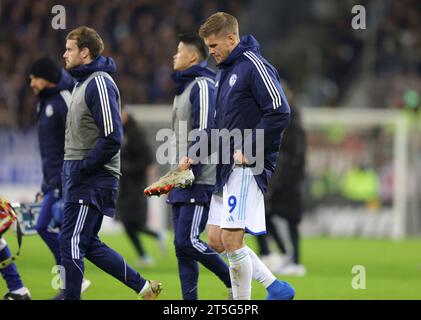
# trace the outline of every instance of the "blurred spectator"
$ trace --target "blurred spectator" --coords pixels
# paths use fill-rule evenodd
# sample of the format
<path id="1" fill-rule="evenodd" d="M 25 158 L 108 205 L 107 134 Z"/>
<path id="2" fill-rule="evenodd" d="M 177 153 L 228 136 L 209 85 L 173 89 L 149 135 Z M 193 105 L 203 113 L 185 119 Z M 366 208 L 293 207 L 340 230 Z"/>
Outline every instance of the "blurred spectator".
<path id="1" fill-rule="evenodd" d="M 0 125 L 32 126 L 35 122 L 34 113 L 32 106 L 35 102 L 27 87 L 27 67 L 36 59 L 46 55 L 61 57 L 64 51 L 64 39 L 68 30 L 81 25 L 88 25 L 96 29 L 103 35 L 106 49 L 105 54 L 115 57 L 118 69 L 116 81 L 121 89 L 122 104 L 143 104 L 170 103 L 174 94 L 174 87 L 168 79 L 170 71 L 168 63 L 171 59 L 175 35 L 181 32 L 195 32 L 204 18 L 216 11 L 226 11 L 239 16 L 245 15 L 242 33 L 253 23 L 258 21 L 260 28 L 255 32 L 266 32 L 263 41 L 269 42 L 261 47 L 269 48 L 267 53 L 285 77 L 289 77 L 292 86 L 305 105 L 316 106 L 322 105 L 341 106 L 361 72 L 374 74 L 373 87 L 383 75 L 398 76 L 408 73 L 415 74 L 417 81 L 421 83 L 421 2 L 417 0 L 385 0 L 376 2 L 365 0 L 333 1 L 311 0 L 266 0 L 271 4 L 272 14 L 257 9 L 264 6 L 259 0 L 171 0 L 106 1 L 92 0 L 67 0 L 60 3 L 66 8 L 66 30 L 54 30 L 51 26 L 51 8 L 58 3 L 52 0 L 37 1 L 25 0 L 1 0 L 0 5 Z M 350 27 L 351 9 L 355 4 L 364 5 L 367 10 L 367 30 L 354 30 Z M 381 103 L 377 99 L 373 106 L 390 107 L 390 103 Z M 367 66 L 363 66 L 366 57 L 373 57 Z M 372 94 L 371 85 L 361 89 Z"/>
<path id="2" fill-rule="evenodd" d="M 10 124 L 10 119 L 6 119 L 6 114 L 18 115 L 17 120 L 20 126 L 29 126 L 35 123 L 33 108 L 34 100 L 29 90 L 26 76 L 28 67 L 33 61 L 45 55 L 61 57 L 64 52 L 65 36 L 69 30 L 81 25 L 87 25 L 96 29 L 103 36 L 105 44 L 105 54 L 115 57 L 118 69 L 116 81 L 121 89 L 122 103 L 170 103 L 174 95 L 172 83 L 167 80 L 171 71 L 167 62 L 172 60 L 173 48 L 177 45 L 174 41 L 178 32 L 197 32 L 197 28 L 211 10 L 235 10 L 239 1 L 193 1 L 189 0 L 179 1 L 155 0 L 122 1 L 112 0 L 108 1 L 88 0 L 82 2 L 75 0 L 67 0 L 60 3 L 66 10 L 66 30 L 55 30 L 51 27 L 52 7 L 58 3 L 52 0 L 39 1 L 23 0 L 1 0 L 0 5 L 0 124 Z"/>
<path id="3" fill-rule="evenodd" d="M 416 0 L 393 0 L 388 2 L 389 4 L 387 13 L 383 23 L 378 30 L 376 37 L 376 71 L 381 74 L 403 72 L 407 72 L 411 70 L 416 70 L 419 74 L 421 71 L 421 2 Z"/>
<path id="4" fill-rule="evenodd" d="M 370 168 L 363 164 L 358 165 L 358 166 L 350 168 L 347 173 L 346 173 L 342 183 L 342 191 L 344 198 L 354 204 L 359 205 L 370 205 L 378 202 L 379 198 L 379 190 L 380 186 L 379 181 L 379 177 L 375 170 Z"/>
<path id="5" fill-rule="evenodd" d="M 123 145 L 121 151 L 121 169 L 122 175 L 120 181 L 120 186 L 117 210 L 117 220 L 121 221 L 128 236 L 138 255 L 139 259 L 137 263 L 138 267 L 150 266 L 154 263 L 153 258 L 146 252 L 138 233 L 143 233 L 164 241 L 165 239 L 158 234 L 147 227 L 147 200 L 143 195 L 143 190 L 147 185 L 147 173 L 154 167 L 153 160 L 154 159 L 152 151 L 147 142 L 146 135 L 144 131 L 136 122 L 123 108 L 122 113 L 122 121 L 124 134 Z"/>
<path id="6" fill-rule="evenodd" d="M 2 96 L 0 96 L 0 125 L 4 127 L 9 128 L 14 127 L 15 123 L 15 118 L 10 109 L 10 105 L 6 102 L 6 98 Z"/>
<path id="7" fill-rule="evenodd" d="M 267 219 L 268 235 L 272 237 L 281 253 L 282 257 L 276 254 L 271 254 L 269 248 L 266 236 L 257 237 L 262 261 L 275 273 L 283 275 L 292 275 L 301 276 L 305 275 L 306 270 L 300 259 L 300 239 L 299 224 L 301 220 L 303 211 L 302 197 L 303 183 L 305 172 L 305 164 L 306 142 L 305 133 L 302 123 L 300 110 L 294 103 L 292 94 L 284 82 L 283 87 L 289 103 L 291 107 L 291 121 L 289 127 L 286 129 L 280 151 L 280 156 L 277 162 L 275 170 L 270 181 L 268 193 L 265 198 L 265 202 Z M 287 232 L 282 234 L 276 225 L 275 218 L 279 217 L 286 221 L 287 225 Z M 291 244 L 291 251 L 287 250 L 285 243 L 286 242 Z"/>

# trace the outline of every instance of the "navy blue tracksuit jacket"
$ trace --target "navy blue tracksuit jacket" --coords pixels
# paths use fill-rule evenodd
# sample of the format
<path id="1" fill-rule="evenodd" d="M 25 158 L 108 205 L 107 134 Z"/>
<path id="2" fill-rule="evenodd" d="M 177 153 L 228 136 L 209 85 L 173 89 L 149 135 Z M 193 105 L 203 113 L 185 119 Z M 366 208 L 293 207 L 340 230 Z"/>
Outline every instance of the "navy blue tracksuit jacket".
<path id="1" fill-rule="evenodd" d="M 240 42 L 227 58 L 218 65 L 219 69 L 216 79 L 215 103 L 216 111 L 215 128 L 232 130 L 237 129 L 252 129 L 254 133 L 257 129 L 264 129 L 264 171 L 254 177 L 263 194 L 267 191 L 268 182 L 275 167 L 279 152 L 283 130 L 288 126 L 290 118 L 290 108 L 280 84 L 280 78 L 275 68 L 261 56 L 258 42 L 251 34 L 242 37 Z M 233 166 L 234 145 L 232 141 L 229 150 L 219 150 L 219 163 L 223 162 L 221 156 L 229 152 L 231 163 L 218 165 L 217 170 L 217 179 L 215 191 L 220 191 L 227 182 Z M 246 150 L 255 149 L 256 137 L 253 133 L 252 139 L 246 139 L 242 146 Z"/>
<path id="2" fill-rule="evenodd" d="M 63 164 L 64 154 L 64 140 L 67 112 L 71 97 L 71 92 L 75 83 L 66 71 L 62 70 L 61 74 L 61 78 L 59 82 L 55 87 L 42 90 L 38 95 L 39 101 L 37 108 L 37 118 L 38 136 L 42 165 L 43 179 L 41 191 L 45 194 L 55 189 L 61 190 L 61 172 Z"/>
<path id="3" fill-rule="evenodd" d="M 198 82 L 192 88 L 189 96 L 189 100 L 192 106 L 191 109 L 191 122 L 192 120 L 191 130 L 199 129 L 201 125 L 201 121 L 206 123 L 203 130 L 210 132 L 214 123 L 214 117 L 215 111 L 214 100 L 211 98 L 214 94 L 214 86 L 207 81 L 206 84 L 209 97 L 209 100 L 204 103 L 202 98 L 201 89 Z M 191 187 L 185 189 L 181 188 L 176 188 L 171 191 L 168 197 L 168 203 L 209 203 L 211 198 L 212 192 L 214 186 L 194 183 Z M 172 77 L 176 86 L 176 95 L 180 95 L 197 77 L 206 77 L 215 80 L 215 72 L 212 70 L 206 67 L 206 61 L 189 68 L 186 70 L 175 72 Z M 202 164 L 198 163 L 191 167 L 196 178 L 200 175 Z M 207 119 L 201 119 L 201 112 L 202 104 L 205 104 L 207 108 Z"/>
<path id="4" fill-rule="evenodd" d="M 94 264 L 126 285 L 138 294 L 144 286 L 147 281 L 134 269 L 128 264 L 122 256 L 101 241 L 98 234 L 101 228 L 104 215 L 113 216 L 118 192 L 118 173 L 111 170 L 119 170 L 118 165 L 107 167 L 119 152 L 121 146 L 123 134 L 120 116 L 119 95 L 117 87 L 112 79 L 105 74 L 111 75 L 115 72 L 116 66 L 113 59 L 99 56 L 90 63 L 73 68 L 69 71 L 78 81 L 72 95 L 72 101 L 68 115 L 65 150 L 65 159 L 63 169 L 64 216 L 60 237 L 60 249 L 62 265 L 65 269 L 65 286 L 64 295 L 65 299 L 80 299 L 81 287 L 84 271 L 84 259 L 86 258 Z M 81 159 L 72 160 L 69 155 L 76 154 L 81 150 L 72 150 L 72 144 L 77 145 L 74 141 L 81 141 L 88 146 L 86 140 L 93 137 L 95 142 L 86 152 Z M 83 96 L 83 103 L 78 102 Z"/>

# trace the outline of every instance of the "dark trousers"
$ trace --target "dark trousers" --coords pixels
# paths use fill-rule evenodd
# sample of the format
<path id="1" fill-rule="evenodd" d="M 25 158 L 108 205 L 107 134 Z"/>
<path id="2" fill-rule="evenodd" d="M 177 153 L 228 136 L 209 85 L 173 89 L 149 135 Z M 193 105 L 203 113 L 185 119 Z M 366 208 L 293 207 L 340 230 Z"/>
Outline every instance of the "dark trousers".
<path id="1" fill-rule="evenodd" d="M 138 226 L 134 224 L 129 221 L 122 221 L 125 230 L 139 257 L 142 257 L 146 255 L 146 252 L 144 248 L 143 244 L 141 240 L 140 235 L 142 233 L 149 235 L 155 238 L 159 238 L 159 237 L 158 233 L 148 229 L 147 227 L 143 227 L 139 228 Z"/>
<path id="2" fill-rule="evenodd" d="M 60 266 L 60 252 L 59 237 L 58 233 L 50 231 L 48 228 L 53 218 L 53 205 L 61 199 L 54 195 L 52 190 L 44 195 L 40 212 L 37 222 L 36 227 L 37 232 L 50 249 L 54 256 L 56 264 Z"/>
<path id="3" fill-rule="evenodd" d="M 271 218 L 270 216 L 266 223 L 267 229 L 267 235 L 258 236 L 257 239 L 259 247 L 259 251 L 260 255 L 266 255 L 270 254 L 270 252 L 267 240 L 267 236 L 271 236 L 274 240 L 277 246 L 282 253 L 286 254 L 287 252 L 284 241 L 281 234 L 274 224 L 272 216 Z M 298 222 L 287 219 L 284 220 L 287 222 L 288 234 L 289 239 L 292 245 L 292 259 L 294 263 L 299 264 L 300 260 L 300 250 L 299 245 L 300 237 L 298 225 Z"/>
<path id="4" fill-rule="evenodd" d="M 98 234 L 103 220 L 103 215 L 96 207 L 82 203 L 72 203 L 66 202 L 64 206 L 64 217 L 60 237 L 61 263 L 64 268 L 65 299 L 80 299 L 81 287 L 84 271 L 84 259 L 85 257 L 95 265 L 125 284 L 139 294 L 146 281 L 138 272 L 128 265 L 122 256 L 99 240 Z"/>
<path id="5" fill-rule="evenodd" d="M 207 221 L 209 208 L 207 205 L 191 204 L 174 204 L 172 207 L 173 214 L 174 234 L 174 242 L 176 254 L 178 261 L 178 267 L 182 290 L 184 300 L 198 300 L 197 289 L 199 271 L 198 262 L 202 263 L 205 267 L 215 274 L 222 280 L 226 287 L 231 288 L 229 268 L 222 258 L 205 243 L 198 238 L 205 228 Z"/>

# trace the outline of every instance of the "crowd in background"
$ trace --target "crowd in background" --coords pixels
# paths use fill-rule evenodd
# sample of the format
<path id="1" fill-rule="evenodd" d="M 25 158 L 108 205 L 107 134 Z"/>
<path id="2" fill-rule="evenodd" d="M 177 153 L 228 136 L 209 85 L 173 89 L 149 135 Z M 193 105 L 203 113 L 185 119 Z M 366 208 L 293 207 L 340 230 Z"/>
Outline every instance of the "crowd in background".
<path id="1" fill-rule="evenodd" d="M 51 8 L 56 5 L 57 1 L 0 0 L 0 123 L 11 125 L 16 124 L 25 127 L 34 123 L 33 119 L 35 100 L 29 88 L 28 75 L 28 66 L 36 59 L 45 55 L 60 59 L 64 52 L 66 34 L 72 29 L 81 25 L 87 25 L 97 30 L 106 44 L 104 55 L 114 57 L 118 68 L 115 79 L 119 86 L 123 103 L 170 103 L 174 90 L 170 76 L 172 70 L 172 58 L 177 45 L 177 34 L 181 32 L 195 32 L 200 24 L 212 13 L 219 10 L 226 10 L 235 14 L 240 1 L 196 1 L 192 0 L 174 1 L 157 0 L 125 1 L 91 1 L 67 0 L 60 3 L 66 10 L 66 30 L 54 30 L 51 26 L 51 21 L 54 16 L 51 12 Z"/>
<path id="2" fill-rule="evenodd" d="M 0 0 L 0 127 L 28 127 L 34 124 L 35 99 L 28 86 L 28 67 L 36 58 L 46 55 L 60 59 L 64 51 L 65 37 L 69 30 L 79 25 L 88 25 L 98 30 L 107 45 L 104 54 L 115 59 L 118 69 L 115 79 L 119 86 L 123 104 L 170 104 L 175 91 L 170 76 L 172 72 L 172 59 L 176 46 L 178 33 L 195 31 L 208 15 L 216 11 L 227 11 L 239 17 L 243 31 L 258 31 L 252 22 L 263 20 L 249 11 L 253 0 L 215 1 L 174 0 L 104 1 L 87 0 L 83 1 L 67 0 L 60 3 L 66 10 L 66 30 L 54 30 L 51 26 L 51 20 L 54 16 L 50 9 L 58 3 L 53 1 L 9 0 Z M 373 106 L 389 107 L 399 105 L 406 92 L 394 84 L 405 83 L 419 95 L 421 88 L 421 2 L 414 0 L 384 0 L 379 7 L 371 6 L 375 2 L 359 1 L 367 8 L 367 31 L 356 31 L 351 28 L 350 1 L 339 4 L 335 2 L 314 0 L 286 0 L 281 3 L 271 0 L 267 0 L 282 9 L 270 18 L 273 25 L 278 21 L 280 28 L 271 28 L 271 34 L 257 39 L 264 44 L 263 51 L 280 70 L 280 74 L 288 80 L 300 101 L 313 106 L 325 105 L 340 106 L 353 83 L 361 80 L 360 74 L 370 72 L 380 81 L 373 81 L 371 86 Z M 368 49 L 372 56 L 368 68 L 363 68 Z M 301 43 L 294 41 L 301 37 Z M 279 48 L 272 44 L 279 43 Z M 304 95 L 306 99 L 299 99 Z"/>
<path id="3" fill-rule="evenodd" d="M 417 134 L 410 134 L 408 159 L 411 172 L 421 172 L 420 140 L 421 126 L 421 1 L 417 0 L 212 0 L 81 0 L 63 0 L 59 4 L 66 8 L 66 30 L 54 30 L 51 25 L 53 14 L 51 8 L 58 3 L 51 0 L 0 0 L 0 151 L 0 184 L 32 185 L 37 184 L 41 174 L 34 132 L 36 100 L 29 87 L 28 68 L 37 58 L 47 55 L 62 62 L 67 32 L 78 26 L 87 25 L 98 30 L 105 43 L 104 55 L 113 57 L 117 65 L 117 72 L 114 77 L 119 87 L 123 104 L 171 104 L 174 96 L 174 85 L 172 79 L 172 58 L 178 42 L 177 33 L 195 32 L 208 16 L 217 11 L 226 11 L 238 17 L 241 26 L 240 34 L 253 33 L 261 44 L 263 54 L 277 69 L 294 93 L 297 107 L 345 107 L 396 108 L 404 110 Z M 353 131 L 334 123 L 309 131 L 307 137 L 306 175 L 304 180 L 303 197 L 305 211 L 311 212 L 319 206 L 362 205 L 374 210 L 391 205 L 394 194 L 394 167 L 393 132 L 386 127 L 373 127 L 367 132 Z M 367 17 L 365 30 L 354 30 L 350 24 L 354 16 L 350 10 L 355 5 L 364 5 Z M 413 174 L 409 177 L 408 196 L 421 194 L 418 175 Z M 148 130 L 150 142 L 154 142 L 153 124 Z M 23 130 L 8 130 L 16 127 Z"/>

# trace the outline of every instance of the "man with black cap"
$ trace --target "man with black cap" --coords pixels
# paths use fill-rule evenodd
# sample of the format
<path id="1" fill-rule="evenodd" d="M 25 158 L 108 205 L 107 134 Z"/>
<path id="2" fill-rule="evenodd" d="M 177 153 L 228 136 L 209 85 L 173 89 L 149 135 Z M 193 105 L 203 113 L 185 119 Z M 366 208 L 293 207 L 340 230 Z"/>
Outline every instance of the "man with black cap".
<path id="1" fill-rule="evenodd" d="M 57 215 L 52 213 L 56 211 L 61 204 L 61 195 L 62 191 L 61 174 L 64 158 L 64 141 L 67 111 L 69 106 L 74 83 L 72 79 L 65 70 L 60 68 L 55 61 L 47 57 L 44 57 L 34 62 L 29 72 L 30 84 L 34 94 L 38 96 L 37 115 L 37 121 L 39 144 L 42 163 L 43 179 L 41 191 L 37 196 L 38 200 L 42 200 L 41 210 L 36 225 L 36 229 L 38 233 L 47 245 L 53 254 L 57 265 L 61 265 L 61 259 L 58 233 L 50 230 L 49 226 L 54 216 L 57 221 Z M 63 293 L 61 292 L 54 299 L 63 299 Z M 85 287 L 89 286 L 89 282 L 85 282 Z"/>

